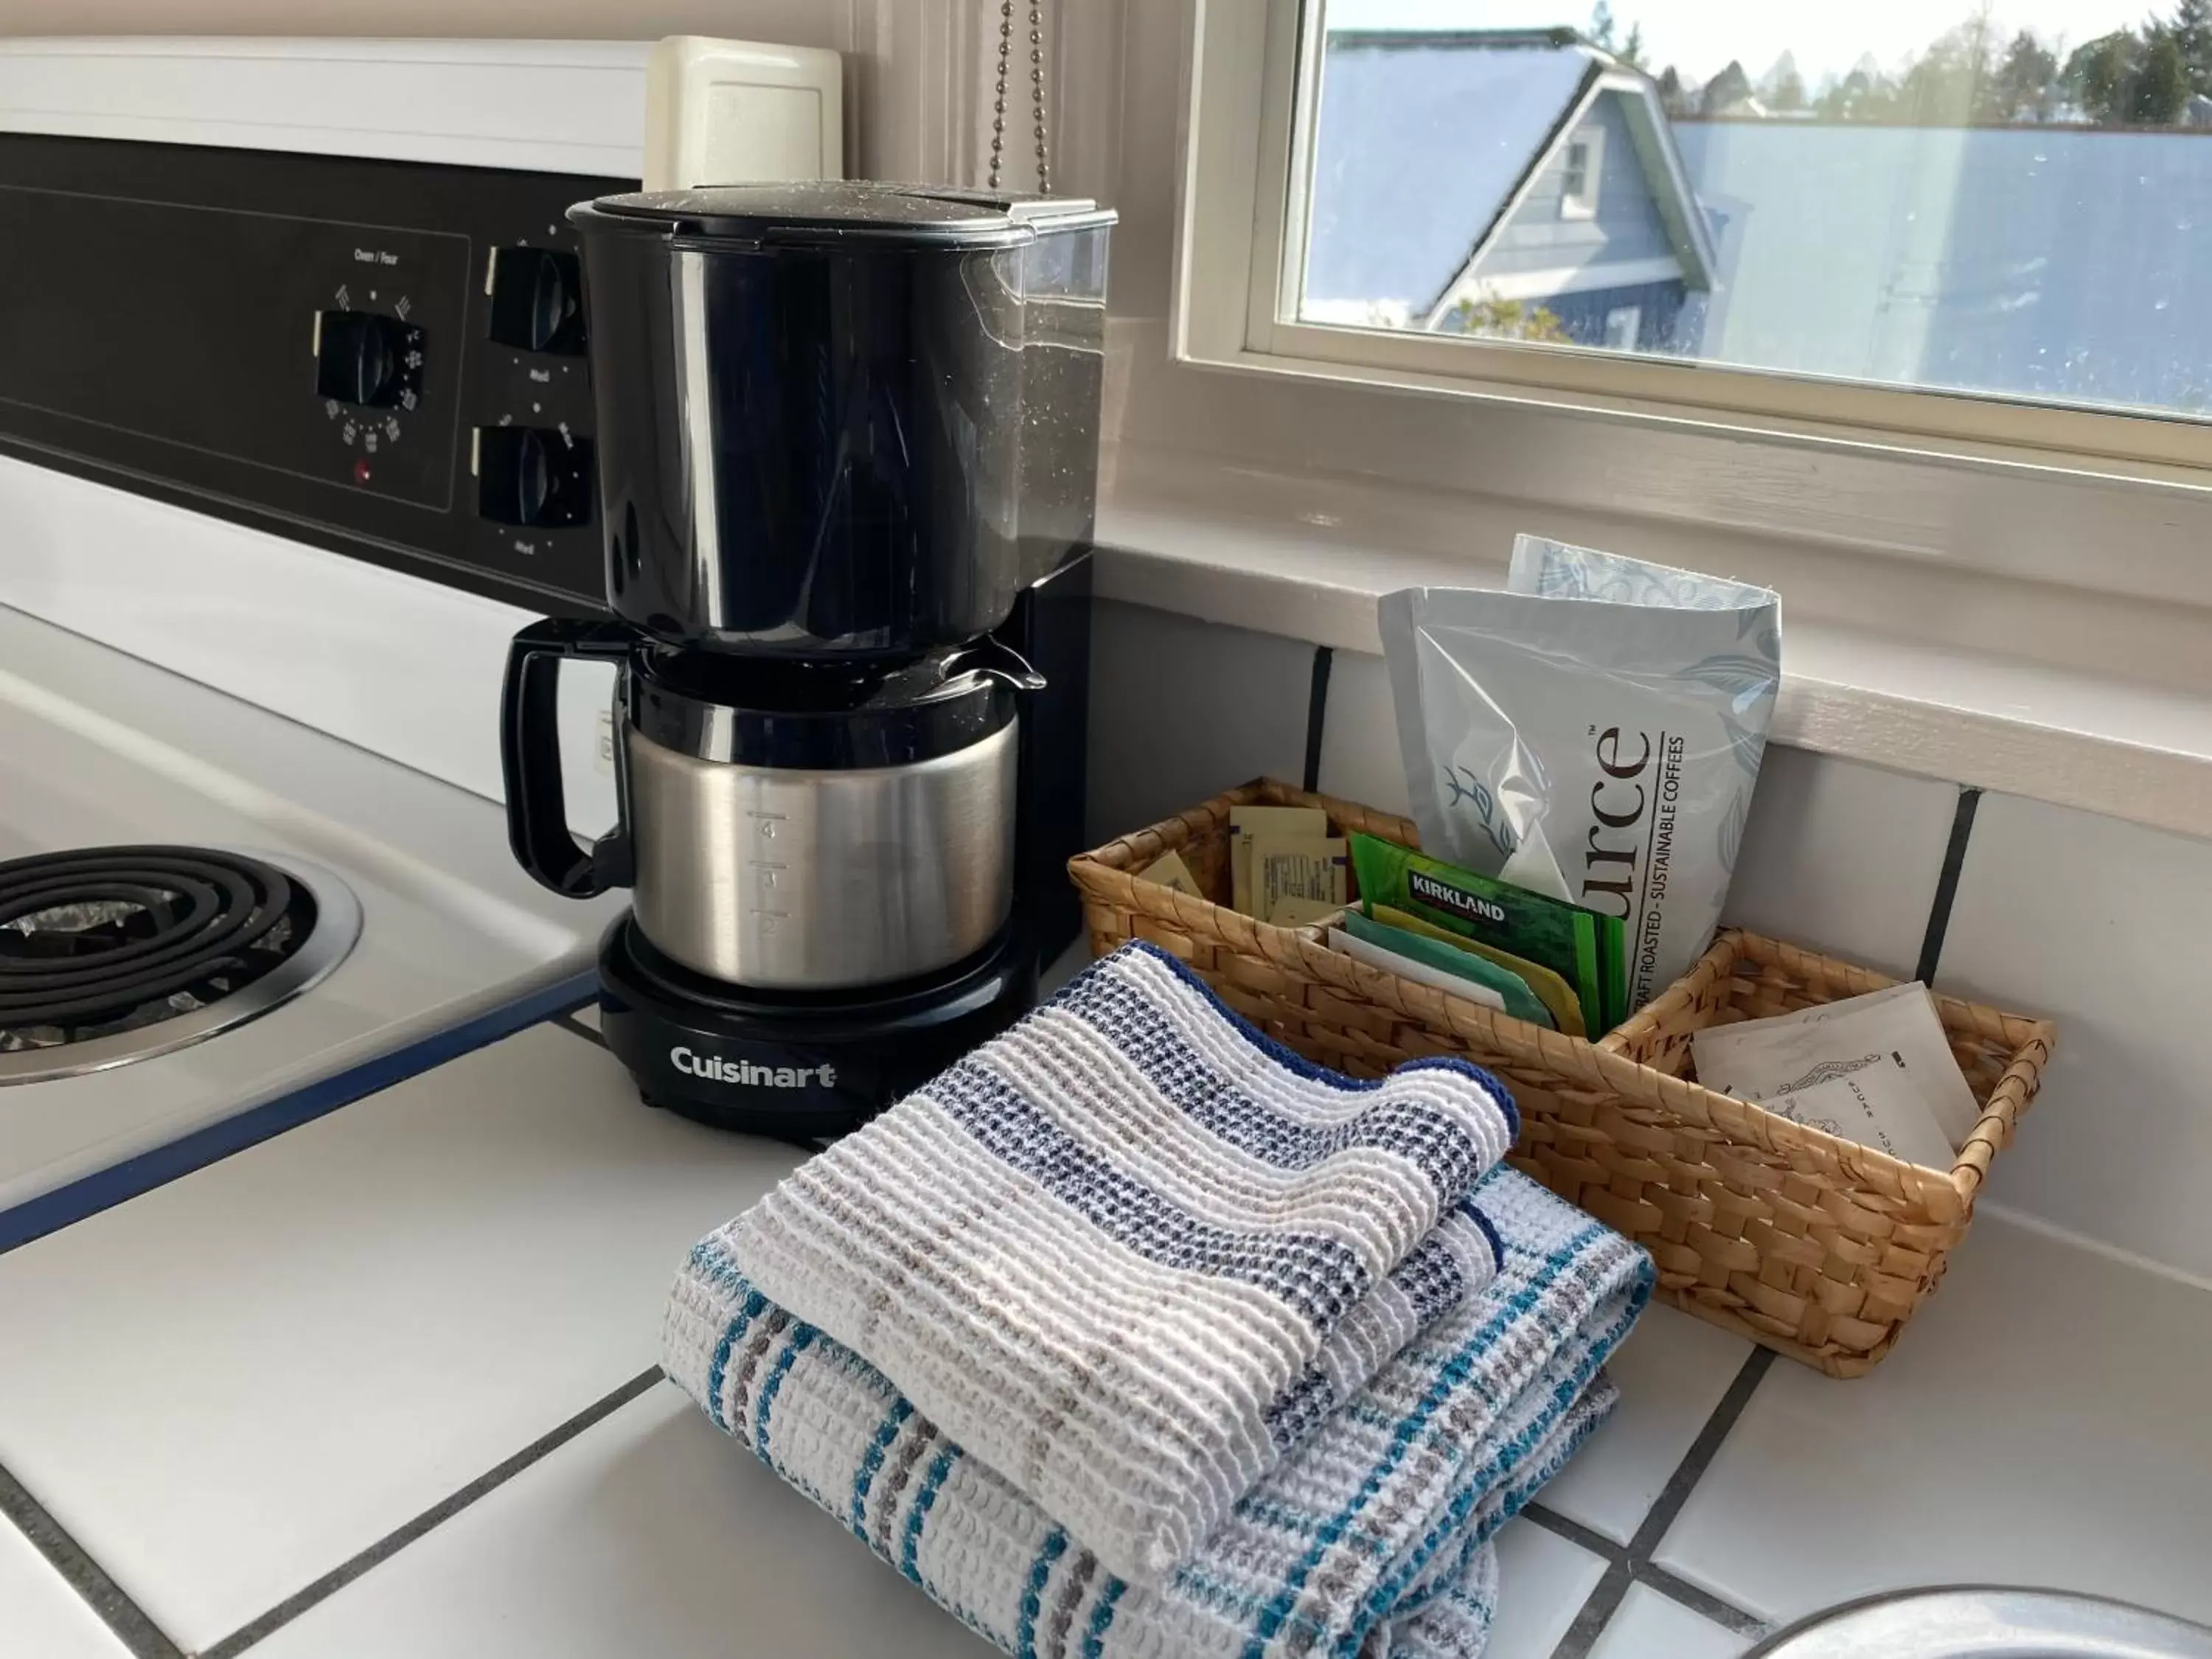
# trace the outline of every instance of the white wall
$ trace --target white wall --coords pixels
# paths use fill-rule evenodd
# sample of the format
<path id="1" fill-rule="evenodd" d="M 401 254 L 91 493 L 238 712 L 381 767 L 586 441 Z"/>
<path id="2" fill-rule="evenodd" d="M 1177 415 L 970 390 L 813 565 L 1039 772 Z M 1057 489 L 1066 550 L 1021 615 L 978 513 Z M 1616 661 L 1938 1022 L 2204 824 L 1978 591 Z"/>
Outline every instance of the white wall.
<path id="1" fill-rule="evenodd" d="M 846 54 L 847 170 L 854 176 L 966 182 L 973 178 L 979 139 L 988 124 L 976 104 L 988 45 L 996 45 L 996 11 L 972 0 L 651 0 L 627 7 L 602 0 L 381 0 L 372 7 L 332 0 L 9 0 L 0 7 L 0 35 L 249 35 L 306 37 L 650 40 L 683 32 L 830 48 Z"/>

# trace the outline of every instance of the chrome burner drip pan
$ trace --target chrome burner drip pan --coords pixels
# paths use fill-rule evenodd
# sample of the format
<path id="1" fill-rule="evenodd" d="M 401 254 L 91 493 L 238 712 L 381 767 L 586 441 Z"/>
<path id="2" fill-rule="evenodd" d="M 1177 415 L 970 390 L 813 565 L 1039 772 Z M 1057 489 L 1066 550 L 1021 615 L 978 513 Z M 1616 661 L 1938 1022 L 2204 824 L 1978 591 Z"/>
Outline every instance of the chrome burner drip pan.
<path id="1" fill-rule="evenodd" d="M 318 983 L 343 961 L 361 933 L 360 903 L 336 873 L 288 855 L 282 865 L 242 850 L 137 845 L 71 850 L 0 863 L 0 1086 L 111 1069 L 198 1042 L 260 1016 Z"/>

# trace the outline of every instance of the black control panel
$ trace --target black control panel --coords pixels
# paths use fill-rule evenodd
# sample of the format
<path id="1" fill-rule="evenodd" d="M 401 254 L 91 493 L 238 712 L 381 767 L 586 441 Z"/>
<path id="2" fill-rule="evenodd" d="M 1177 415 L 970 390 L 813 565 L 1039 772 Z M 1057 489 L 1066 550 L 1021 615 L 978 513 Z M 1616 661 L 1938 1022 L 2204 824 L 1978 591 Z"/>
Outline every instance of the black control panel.
<path id="1" fill-rule="evenodd" d="M 635 187 L 635 180 L 0 133 L 0 451 L 537 609 L 597 610 L 605 592 L 580 259 L 563 213 L 573 202 Z"/>

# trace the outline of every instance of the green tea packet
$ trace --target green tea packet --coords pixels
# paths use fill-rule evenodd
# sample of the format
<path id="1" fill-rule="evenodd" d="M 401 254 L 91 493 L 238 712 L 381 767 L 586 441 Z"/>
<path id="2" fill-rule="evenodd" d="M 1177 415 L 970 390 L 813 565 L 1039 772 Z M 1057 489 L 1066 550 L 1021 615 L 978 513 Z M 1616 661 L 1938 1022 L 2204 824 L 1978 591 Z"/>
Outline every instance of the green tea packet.
<path id="1" fill-rule="evenodd" d="M 1611 1030 L 1628 1014 L 1626 932 L 1620 919 L 1487 878 L 1363 833 L 1350 838 L 1361 897 L 1367 905 L 1395 908 L 1471 939 L 1477 939 L 1556 972 L 1574 988 L 1586 1031 L 1593 1040 Z"/>
<path id="2" fill-rule="evenodd" d="M 1519 977 L 1550 1013 L 1553 1026 L 1569 1036 L 1587 1037 L 1578 994 L 1558 973 L 1510 952 L 1449 931 L 1409 913 L 1384 904 L 1370 905 L 1368 914 L 1376 922 L 1445 945 L 1462 953 L 1479 957 Z"/>
<path id="3" fill-rule="evenodd" d="M 1341 925 L 1353 938 L 1413 963 L 1419 963 L 1498 993 L 1504 1011 L 1512 1017 L 1552 1030 L 1557 1026 L 1550 1010 L 1519 975 L 1485 958 L 1419 934 L 1377 921 L 1354 910 L 1346 914 Z"/>

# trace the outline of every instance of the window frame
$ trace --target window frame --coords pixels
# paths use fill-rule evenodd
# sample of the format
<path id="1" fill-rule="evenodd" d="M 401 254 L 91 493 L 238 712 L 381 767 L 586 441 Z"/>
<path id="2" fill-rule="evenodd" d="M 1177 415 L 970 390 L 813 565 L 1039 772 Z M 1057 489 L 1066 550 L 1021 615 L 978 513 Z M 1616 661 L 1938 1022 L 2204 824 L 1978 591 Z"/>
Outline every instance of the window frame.
<path id="1" fill-rule="evenodd" d="M 1285 319 L 1279 296 L 1295 293 L 1314 159 L 1309 142 L 1318 78 L 1297 73 L 1321 46 L 1322 5 L 1297 0 L 1196 0 L 1170 348 L 1180 362 L 1352 380 L 1376 386 L 1663 422 L 1676 428 L 1838 442 L 1930 460 L 1983 459 L 2022 463 L 2112 479 L 2212 487 L 2212 420 L 2043 404 L 2002 394 L 1915 388 L 1522 341 L 1449 337 Z"/>

